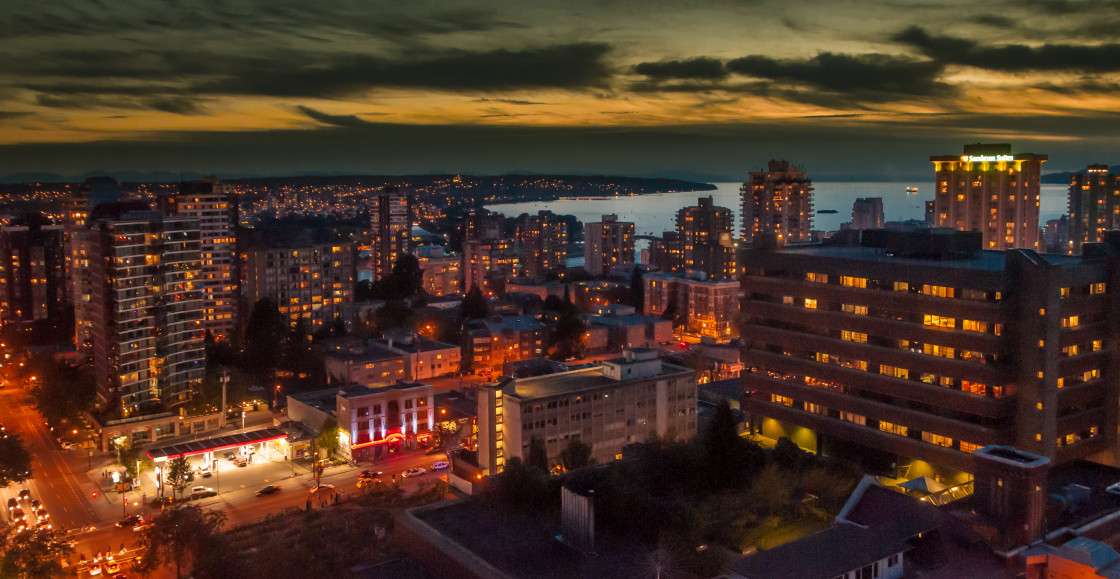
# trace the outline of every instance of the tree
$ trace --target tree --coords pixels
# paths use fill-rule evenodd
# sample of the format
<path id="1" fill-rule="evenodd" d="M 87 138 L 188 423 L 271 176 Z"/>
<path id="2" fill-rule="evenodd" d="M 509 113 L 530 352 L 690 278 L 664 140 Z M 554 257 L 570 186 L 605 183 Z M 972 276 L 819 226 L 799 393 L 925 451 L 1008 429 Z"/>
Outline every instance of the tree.
<path id="1" fill-rule="evenodd" d="M 535 435 L 530 438 L 526 465 L 531 468 L 538 468 L 545 472 L 549 472 L 549 460 L 544 438 Z"/>
<path id="2" fill-rule="evenodd" d="M 630 282 L 630 299 L 637 312 L 641 314 L 644 310 L 644 286 L 643 271 L 635 263 Z"/>
<path id="3" fill-rule="evenodd" d="M 28 448 L 24 446 L 19 435 L 5 433 L 0 439 L 0 487 L 6 486 L 14 482 L 23 482 L 31 477 L 32 461 L 32 456 Z"/>
<path id="4" fill-rule="evenodd" d="M 435 423 L 435 427 L 431 432 L 434 439 L 434 445 L 447 456 L 449 464 L 453 464 L 454 456 L 454 451 L 457 446 L 462 429 L 462 425 L 455 421 L 443 421 Z"/>
<path id="5" fill-rule="evenodd" d="M 328 451 L 328 456 L 333 455 L 337 450 L 339 446 L 339 434 L 340 430 L 338 421 L 332 416 L 328 416 L 324 422 L 321 431 L 319 439 L 319 446 Z"/>
<path id="6" fill-rule="evenodd" d="M 144 572 L 150 572 L 164 565 L 174 565 L 177 579 L 183 577 L 183 567 L 193 559 L 197 559 L 225 522 L 225 514 L 215 511 L 188 508 L 168 510 L 151 520 L 151 526 L 144 530 L 141 541 L 144 554 L 141 558 L 141 567 Z"/>
<path id="7" fill-rule="evenodd" d="M 587 444 L 576 438 L 570 438 L 568 444 L 561 452 L 559 456 L 559 460 L 562 467 L 568 471 L 576 470 L 590 465 L 594 462 L 591 457 L 592 451 L 591 445 Z"/>
<path id="8" fill-rule="evenodd" d="M 117 446 L 117 463 L 125 467 L 127 472 L 128 476 L 134 478 L 139 476 L 139 472 L 137 468 L 138 461 L 141 469 L 146 468 L 150 468 L 153 464 L 149 457 L 140 449 L 134 447 L 126 442 Z"/>
<path id="9" fill-rule="evenodd" d="M 489 305 L 488 301 L 482 294 L 481 290 L 476 286 L 472 286 L 466 295 L 461 305 L 463 320 L 484 319 L 489 316 Z"/>
<path id="10" fill-rule="evenodd" d="M 76 420 L 82 412 L 92 408 L 96 397 L 96 388 L 94 378 L 88 368 L 72 367 L 67 364 L 58 362 L 47 356 L 33 358 L 29 365 L 32 375 L 36 378 L 30 391 L 36 400 L 35 408 L 47 422 L 53 425 L 57 425 L 64 420 Z"/>
<path id="11" fill-rule="evenodd" d="M 764 458 L 761 450 L 750 441 L 746 440 L 739 435 L 739 424 L 727 401 L 722 401 L 716 408 L 711 420 L 701 438 L 703 457 L 703 468 L 706 474 L 704 481 L 714 487 L 729 485 L 734 486 L 754 468 L 760 465 Z"/>
<path id="12" fill-rule="evenodd" d="M 565 358 L 577 354 L 582 349 L 583 337 L 585 326 L 574 305 L 569 302 L 565 302 L 565 306 L 558 315 L 555 332 L 556 352 L 557 358 Z"/>
<path id="13" fill-rule="evenodd" d="M 171 460 L 167 463 L 166 484 L 171 485 L 172 489 L 177 496 L 181 495 L 190 485 L 194 478 L 194 473 L 189 462 L 185 456 L 181 456 Z"/>
<path id="14" fill-rule="evenodd" d="M 410 308 L 406 302 L 400 299 L 395 299 L 389 301 L 383 306 L 375 311 L 375 319 L 378 329 L 383 331 L 387 330 L 411 328 L 411 321 L 414 311 Z"/>
<path id="15" fill-rule="evenodd" d="M 62 577 L 67 575 L 62 565 L 62 560 L 70 555 L 74 550 L 65 539 L 65 533 L 57 529 L 34 531 L 14 532 L 14 527 L 10 527 L 3 541 L 3 556 L 0 560 L 0 576 L 5 577 L 45 578 Z"/>
<path id="16" fill-rule="evenodd" d="M 285 333 L 285 327 L 276 304 L 269 298 L 263 298 L 254 304 L 247 323 L 245 355 L 249 368 L 256 370 L 260 375 L 266 375 L 278 365 Z"/>

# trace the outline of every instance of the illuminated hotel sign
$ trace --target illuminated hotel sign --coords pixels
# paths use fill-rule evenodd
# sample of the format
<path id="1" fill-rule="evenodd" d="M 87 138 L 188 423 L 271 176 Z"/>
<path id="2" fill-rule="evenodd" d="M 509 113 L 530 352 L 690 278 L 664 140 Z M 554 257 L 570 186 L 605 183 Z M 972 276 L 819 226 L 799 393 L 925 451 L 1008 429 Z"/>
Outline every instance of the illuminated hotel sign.
<path id="1" fill-rule="evenodd" d="M 975 156 L 962 156 L 960 160 L 970 162 L 997 162 L 1014 161 L 1014 155 L 977 155 Z"/>

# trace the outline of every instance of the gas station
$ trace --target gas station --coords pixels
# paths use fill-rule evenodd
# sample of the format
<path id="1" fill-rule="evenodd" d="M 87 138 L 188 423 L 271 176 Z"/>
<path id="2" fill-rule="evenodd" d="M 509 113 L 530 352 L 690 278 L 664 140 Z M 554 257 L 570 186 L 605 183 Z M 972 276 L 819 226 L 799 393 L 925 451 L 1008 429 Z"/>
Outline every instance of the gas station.
<path id="1" fill-rule="evenodd" d="M 247 457 L 258 452 L 263 455 L 270 450 L 287 457 L 288 434 L 285 430 L 275 427 L 268 427 L 260 429 L 176 444 L 147 450 L 146 454 L 156 463 L 157 485 L 169 459 L 202 455 L 201 463 L 209 467 L 215 465 L 221 451 L 233 451 L 240 457 Z"/>

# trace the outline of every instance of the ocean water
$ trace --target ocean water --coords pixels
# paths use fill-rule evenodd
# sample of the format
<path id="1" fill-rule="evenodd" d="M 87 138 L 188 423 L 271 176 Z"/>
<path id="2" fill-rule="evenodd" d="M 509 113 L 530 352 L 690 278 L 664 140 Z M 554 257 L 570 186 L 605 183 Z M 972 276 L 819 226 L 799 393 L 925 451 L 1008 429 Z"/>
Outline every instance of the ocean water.
<path id="1" fill-rule="evenodd" d="M 636 234 L 660 236 L 664 231 L 675 229 L 675 213 L 682 207 L 696 204 L 697 197 L 713 196 L 714 204 L 732 209 L 735 215 L 735 234 L 738 235 L 741 225 L 740 183 L 716 183 L 717 189 L 713 191 L 661 193 L 637 196 L 498 204 L 487 206 L 490 210 L 512 216 L 546 210 L 561 214 L 570 214 L 585 222 L 600 220 L 602 215 L 617 214 L 620 220 L 634 222 Z M 924 220 L 924 201 L 933 199 L 934 183 L 928 182 L 814 182 L 814 210 L 836 210 L 836 214 L 818 214 L 814 216 L 813 229 L 829 232 L 838 230 L 841 223 L 850 221 L 853 202 L 858 198 L 883 197 L 885 219 L 889 221 L 913 219 Z M 1068 187 L 1064 185 L 1044 185 L 1040 193 L 1040 225 L 1065 213 L 1067 208 Z M 916 186 L 919 190 L 917 195 L 906 195 L 906 188 Z M 647 244 L 639 242 L 639 248 Z"/>

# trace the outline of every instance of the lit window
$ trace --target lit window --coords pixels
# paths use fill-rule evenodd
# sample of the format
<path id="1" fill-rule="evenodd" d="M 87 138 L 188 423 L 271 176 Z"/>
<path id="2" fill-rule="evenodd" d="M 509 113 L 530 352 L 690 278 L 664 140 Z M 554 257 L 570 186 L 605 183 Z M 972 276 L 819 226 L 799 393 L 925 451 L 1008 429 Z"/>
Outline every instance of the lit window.
<path id="1" fill-rule="evenodd" d="M 939 327 L 941 328 L 952 329 L 956 327 L 956 322 L 955 318 L 927 314 L 924 315 L 923 324 L 927 326 Z"/>

